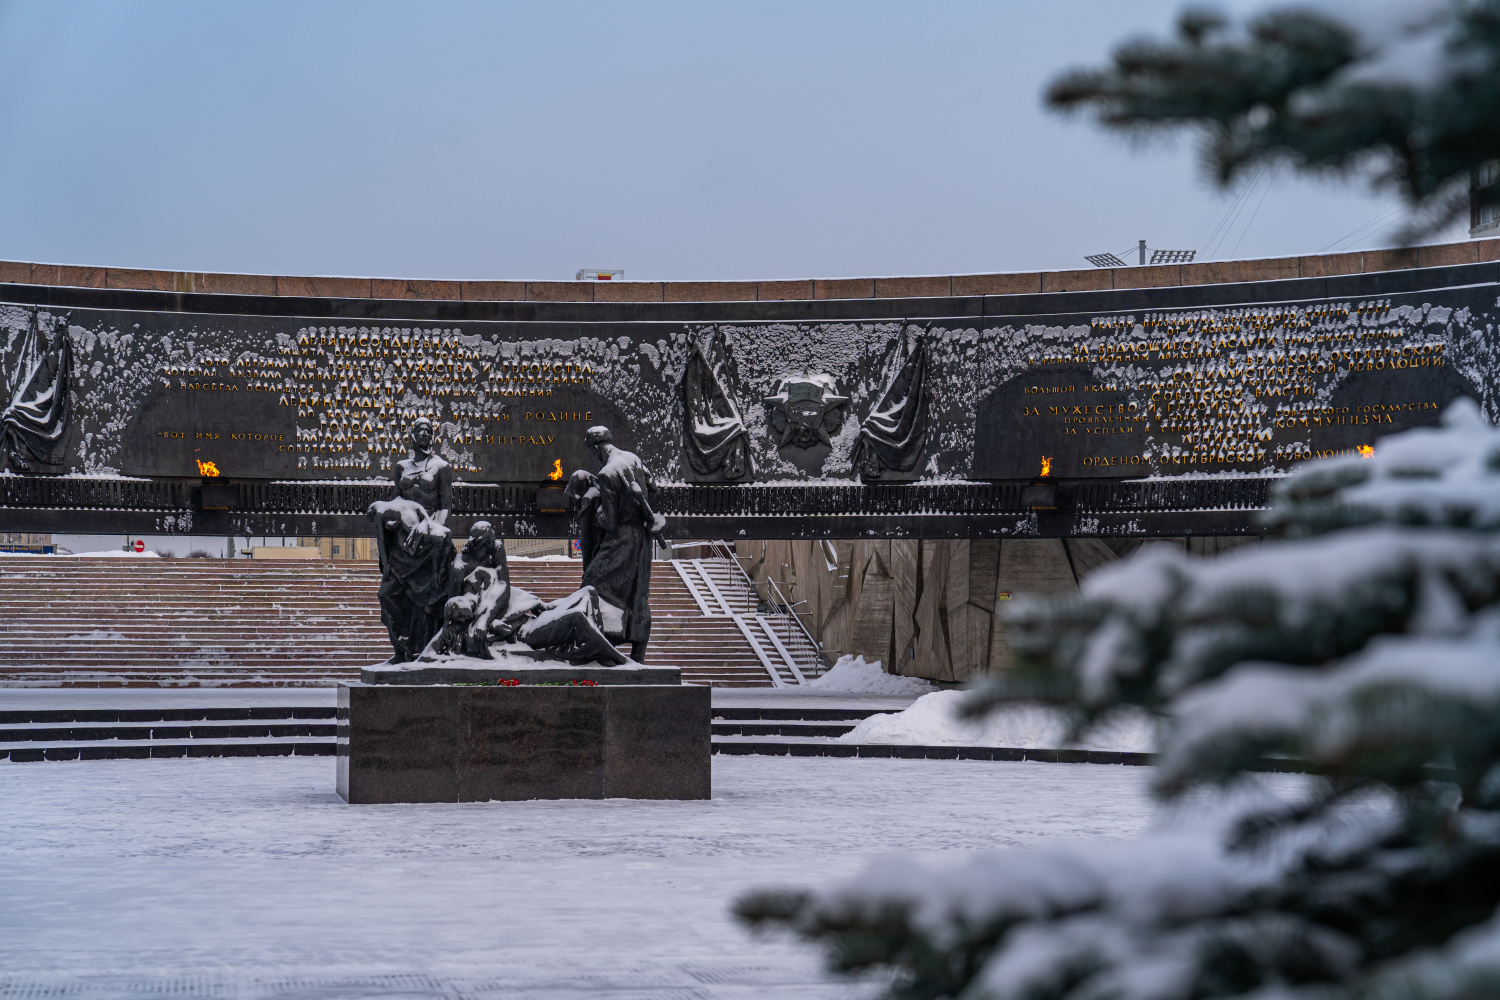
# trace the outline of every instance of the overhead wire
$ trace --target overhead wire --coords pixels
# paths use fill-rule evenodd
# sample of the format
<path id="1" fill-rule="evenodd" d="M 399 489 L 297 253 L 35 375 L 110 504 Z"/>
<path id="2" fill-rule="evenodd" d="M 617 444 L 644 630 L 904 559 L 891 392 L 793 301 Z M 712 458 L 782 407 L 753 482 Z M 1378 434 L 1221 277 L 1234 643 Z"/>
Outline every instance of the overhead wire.
<path id="1" fill-rule="evenodd" d="M 1387 221 L 1394 216 L 1404 210 L 1404 205 L 1399 204 L 1385 210 L 1363 225 L 1352 231 L 1347 235 L 1322 248 L 1319 252 L 1325 252 L 1351 240 L 1367 235 L 1366 231 Z"/>
<path id="2" fill-rule="evenodd" d="M 1231 258 L 1236 255 L 1241 244 L 1271 189 L 1274 185 L 1284 164 L 1278 163 L 1271 175 L 1262 194 L 1260 199 L 1241 233 L 1239 238 L 1231 252 Z"/>
<path id="3" fill-rule="evenodd" d="M 1221 233 L 1225 226 L 1229 224 L 1243 202 L 1258 182 L 1266 166 L 1262 164 L 1255 169 L 1248 181 L 1243 184 L 1231 199 L 1227 199 L 1195 245 L 1201 256 L 1208 256 L 1209 249 Z"/>
<path id="4" fill-rule="evenodd" d="M 1210 238 L 1212 244 L 1205 252 L 1205 257 L 1216 258 L 1224 243 L 1237 225 L 1240 216 L 1269 170 L 1269 166 L 1263 163 L 1245 186 L 1225 222 Z"/>
<path id="5" fill-rule="evenodd" d="M 1197 248 L 1202 256 L 1207 257 L 1210 250 L 1230 223 L 1259 176 L 1258 171 L 1236 192 L 1233 198 L 1226 201 L 1207 232 L 1201 239 Z"/>
<path id="6" fill-rule="evenodd" d="M 1231 257 L 1238 251 L 1281 173 L 1284 163 L 1276 163 L 1273 170 L 1270 164 L 1263 162 L 1257 166 L 1248 179 L 1208 222 L 1195 243 L 1199 257 L 1206 259 L 1212 258 L 1235 229 L 1240 218 L 1258 187 L 1261 194 L 1230 252 Z M 1404 210 L 1404 206 L 1399 204 L 1383 211 L 1356 229 L 1318 251 L 1325 252 L 1368 234 L 1368 230 L 1379 226 Z M 1113 254 L 1122 261 L 1128 261 L 1131 254 L 1139 251 L 1139 242 Z"/>

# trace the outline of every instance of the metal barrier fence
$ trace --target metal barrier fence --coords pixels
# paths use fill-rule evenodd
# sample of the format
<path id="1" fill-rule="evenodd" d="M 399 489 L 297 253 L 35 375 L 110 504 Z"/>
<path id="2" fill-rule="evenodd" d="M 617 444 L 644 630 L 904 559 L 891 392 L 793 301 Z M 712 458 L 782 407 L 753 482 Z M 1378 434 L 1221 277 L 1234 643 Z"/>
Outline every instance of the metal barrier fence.
<path id="1" fill-rule="evenodd" d="M 231 483 L 181 481 L 0 475 L 0 507 L 94 510 L 184 510 L 197 508 L 266 513 L 360 514 L 374 501 L 393 498 L 394 484 L 378 482 L 312 483 L 286 481 Z M 1023 502 L 1023 490 L 1036 489 L 1022 484 L 965 483 L 936 485 L 670 486 L 660 488 L 652 508 L 668 517 L 776 517 L 1023 513 L 1030 509 L 1030 498 Z M 1056 506 L 1088 513 L 1257 509 L 1267 506 L 1273 476 L 1223 479 L 1112 481 L 1060 484 L 1056 488 Z M 538 515 L 534 486 L 459 483 L 454 486 L 455 513 Z"/>

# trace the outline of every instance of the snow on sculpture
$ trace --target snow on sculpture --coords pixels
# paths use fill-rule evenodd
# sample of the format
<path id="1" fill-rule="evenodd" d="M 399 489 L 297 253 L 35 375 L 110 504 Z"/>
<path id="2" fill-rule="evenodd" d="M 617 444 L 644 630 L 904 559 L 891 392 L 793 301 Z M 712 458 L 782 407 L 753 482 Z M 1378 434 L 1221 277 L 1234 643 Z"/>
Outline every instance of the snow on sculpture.
<path id="1" fill-rule="evenodd" d="M 379 593 L 382 621 L 386 625 L 394 651 L 389 663 L 432 662 L 456 657 L 491 661 L 499 651 L 522 658 L 613 665 L 626 662 L 603 631 L 609 616 L 600 612 L 598 599 L 587 585 L 567 600 L 546 604 L 525 590 L 511 586 L 505 552 L 489 521 L 476 521 L 462 550 L 455 554 L 447 520 L 451 503 L 452 468 L 434 449 L 434 428 L 428 419 L 419 417 L 410 430 L 411 457 L 399 461 L 393 475 L 399 497 L 371 504 L 366 514 L 376 523 L 382 581 Z M 549 623 L 546 629 L 533 628 L 545 619 Z"/>
<path id="2" fill-rule="evenodd" d="M 842 425 L 849 397 L 837 395 L 833 378 L 824 374 L 783 377 L 778 381 L 775 393 L 763 400 L 769 426 L 775 437 L 777 448 L 791 447 L 809 449 L 819 444 L 831 446 L 831 436 Z"/>
<path id="3" fill-rule="evenodd" d="M 851 463 L 864 479 L 880 479 L 887 471 L 899 474 L 909 473 L 916 467 L 926 441 L 927 425 L 927 353 L 925 335 L 917 335 L 908 348 L 904 329 L 893 346 L 886 364 L 881 398 L 863 423 L 851 456 Z"/>
<path id="4" fill-rule="evenodd" d="M 587 585 L 568 597 L 548 604 L 510 582 L 506 556 L 489 522 L 479 521 L 472 526 L 469 540 L 453 561 L 450 586 L 459 590 L 443 607 L 443 626 L 416 659 L 423 663 L 443 662 L 458 657 L 484 661 L 515 658 L 525 661 L 555 660 L 575 664 L 619 665 L 627 662 L 610 641 L 620 633 L 618 612 L 611 615 L 593 588 Z"/>
<path id="5" fill-rule="evenodd" d="M 679 385 L 679 393 L 682 410 L 684 448 L 690 465 L 699 476 L 719 476 L 726 481 L 749 480 L 754 474 L 749 437 L 736 400 L 737 374 L 733 356 L 722 332 L 716 329 L 705 350 L 702 345 L 694 344 Z"/>
<path id="6" fill-rule="evenodd" d="M 838 969 L 884 969 L 891 997 L 1019 1000 L 1397 997 L 1449 1000 L 1500 995 L 1500 549 L 1500 435 L 1465 398 L 1447 408 L 1442 429 L 1418 429 L 1380 439 L 1369 453 L 1308 463 L 1279 485 L 1270 520 L 1294 538 L 1206 559 L 1158 546 L 1088 577 L 1076 598 L 1017 601 L 1010 620 L 1018 667 L 989 679 L 969 705 L 974 713 L 1021 697 L 1069 705 L 1081 729 L 1134 705 L 1168 718 L 1154 776 L 1158 796 L 1176 805 L 1149 836 L 1124 844 L 1058 845 L 983 855 L 953 869 L 933 869 L 914 860 L 887 859 L 842 885 L 815 892 L 770 891 L 740 899 L 739 916 L 754 925 L 780 925 L 825 944 Z M 1296 785 L 1263 783 L 1258 772 L 1292 767 L 1313 773 Z"/>
<path id="7" fill-rule="evenodd" d="M 639 456 L 614 446 L 609 428 L 597 426 L 588 429 L 584 440 L 601 464 L 601 469 L 580 498 L 581 522 L 587 521 L 582 583 L 597 589 L 601 608 L 608 606 L 621 612 L 621 637 L 632 644 L 632 660 L 643 662 L 651 627 L 649 592 L 653 539 L 660 541 L 666 518 L 653 512 L 650 501 L 657 488 Z M 575 474 L 570 486 L 589 483 Z"/>
<path id="8" fill-rule="evenodd" d="M 377 544 L 382 576 L 379 592 L 382 622 L 387 628 L 394 650 L 392 663 L 413 660 L 444 625 L 444 602 L 449 598 L 452 556 L 451 533 L 445 524 L 451 507 L 452 467 L 434 451 L 434 427 L 426 417 L 416 419 L 409 432 L 410 458 L 399 460 L 393 473 L 398 499 L 370 504 L 366 515 L 377 524 Z"/>
<path id="9" fill-rule="evenodd" d="M 9 385 L 9 403 L 0 414 L 0 453 L 11 468 L 23 472 L 32 471 L 31 460 L 48 465 L 59 465 L 66 461 L 65 444 L 71 421 L 70 383 L 72 375 L 72 346 L 66 319 L 55 318 L 50 336 L 42 334 L 37 311 L 32 309 L 29 325 Z"/>

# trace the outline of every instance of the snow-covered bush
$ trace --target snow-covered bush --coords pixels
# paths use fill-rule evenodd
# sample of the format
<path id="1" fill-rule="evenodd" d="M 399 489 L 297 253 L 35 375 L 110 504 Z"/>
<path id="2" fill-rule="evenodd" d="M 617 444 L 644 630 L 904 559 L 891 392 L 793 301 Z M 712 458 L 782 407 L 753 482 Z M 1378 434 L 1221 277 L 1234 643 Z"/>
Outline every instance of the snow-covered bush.
<path id="1" fill-rule="evenodd" d="M 1009 704 L 993 709 L 977 719 L 967 709 L 968 693 L 955 690 L 926 693 L 901 712 L 874 714 L 862 720 L 838 740 L 851 744 L 950 745 L 1025 748 L 1062 748 L 1068 746 L 1071 733 L 1069 713 L 1054 706 L 1031 704 Z M 1114 712 L 1108 722 L 1093 726 L 1079 743 L 1080 748 L 1149 753 L 1155 749 L 1156 717 L 1138 709 Z"/>
<path id="2" fill-rule="evenodd" d="M 826 945 L 834 968 L 892 974 L 891 996 L 1072 1000 L 1183 1000 L 1213 997 L 1467 998 L 1500 995 L 1500 533 L 1500 436 L 1467 400 L 1446 412 L 1443 427 L 1387 437 L 1370 456 L 1312 462 L 1279 484 L 1271 517 L 1289 538 L 1203 561 L 1160 547 L 1088 578 L 1077 598 L 1019 603 L 1012 617 L 1019 667 L 973 694 L 975 713 L 1023 696 L 1070 704 L 1083 728 L 1127 705 L 1166 715 L 1154 787 L 1175 819 L 1135 843 L 1007 852 L 978 858 L 951 872 L 889 860 L 846 885 L 819 892 L 766 891 L 740 899 L 737 913 L 751 925 L 784 927 Z M 1293 795 L 1269 796 L 1255 773 L 1292 764 L 1312 772 Z"/>

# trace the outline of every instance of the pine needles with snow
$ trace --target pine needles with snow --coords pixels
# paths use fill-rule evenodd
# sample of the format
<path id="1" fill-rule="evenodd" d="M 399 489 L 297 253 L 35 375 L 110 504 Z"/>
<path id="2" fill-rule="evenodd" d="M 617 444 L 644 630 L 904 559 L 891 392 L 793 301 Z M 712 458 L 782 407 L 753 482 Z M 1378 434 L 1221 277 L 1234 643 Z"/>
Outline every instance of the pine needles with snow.
<path id="1" fill-rule="evenodd" d="M 1126 845 L 1075 845 L 987 854 L 949 871 L 891 858 L 844 885 L 818 891 L 765 891 L 741 898 L 736 913 L 752 927 L 786 929 L 824 946 L 834 969 L 887 973 L 890 997 L 1016 1000 L 1184 1000 L 1218 997 L 1449 999 L 1500 995 L 1500 519 L 1500 436 L 1466 400 L 1446 412 L 1443 427 L 1393 436 L 1377 443 L 1373 457 L 1312 462 L 1281 483 L 1271 516 L 1288 538 L 1207 560 L 1156 547 L 1089 579 L 1075 598 L 1018 602 L 1011 619 L 1019 666 L 974 693 L 967 707 L 977 716 L 1020 698 L 1049 700 L 1074 712 L 1081 731 L 1125 709 L 1165 715 L 1155 782 L 1165 817 L 1153 834 Z M 1260 773 L 1292 765 L 1312 772 L 1292 797 L 1266 794 Z"/>

